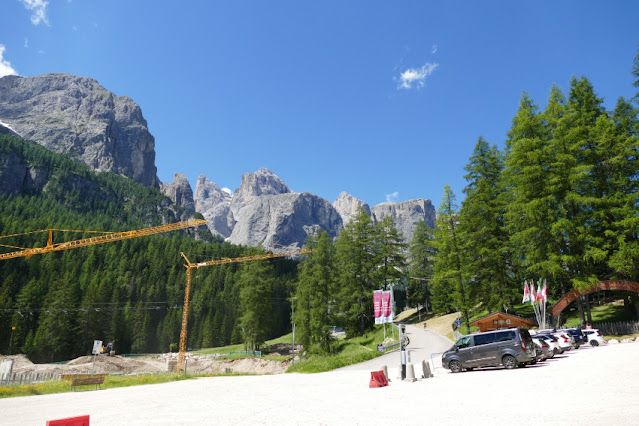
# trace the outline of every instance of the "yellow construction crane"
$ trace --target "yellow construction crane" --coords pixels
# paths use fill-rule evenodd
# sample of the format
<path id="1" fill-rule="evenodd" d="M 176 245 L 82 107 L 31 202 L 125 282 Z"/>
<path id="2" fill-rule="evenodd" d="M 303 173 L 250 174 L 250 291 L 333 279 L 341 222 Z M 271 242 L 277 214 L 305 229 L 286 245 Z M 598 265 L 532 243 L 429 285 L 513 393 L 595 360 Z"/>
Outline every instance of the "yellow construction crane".
<path id="1" fill-rule="evenodd" d="M 309 249 L 295 249 L 297 250 L 274 253 L 272 251 L 266 254 L 234 258 L 226 258 L 198 263 L 191 263 L 184 253 L 180 253 L 186 262 L 185 266 L 187 270 L 183 314 L 182 325 L 180 337 L 178 364 L 178 374 L 184 370 L 184 364 L 187 342 L 187 332 L 192 273 L 193 269 L 197 269 L 202 267 L 213 266 L 257 260 L 261 260 L 273 258 L 292 256 L 310 253 L 313 251 Z"/>
<path id="2" fill-rule="evenodd" d="M 29 258 L 34 255 L 80 247 L 99 244 L 161 233 L 182 229 L 201 226 L 207 223 L 205 220 L 197 219 L 193 219 L 187 221 L 130 231 L 105 233 L 105 235 L 60 243 L 53 243 L 53 231 L 82 232 L 90 232 L 97 233 L 97 231 L 76 231 L 56 229 L 48 229 L 20 234 L 7 235 L 0 238 L 5 238 L 36 233 L 41 233 L 48 232 L 48 241 L 46 246 L 41 248 L 22 248 L 0 244 L 0 246 L 21 249 L 18 251 L 0 254 L 0 260 L 21 257 L 25 257 Z"/>

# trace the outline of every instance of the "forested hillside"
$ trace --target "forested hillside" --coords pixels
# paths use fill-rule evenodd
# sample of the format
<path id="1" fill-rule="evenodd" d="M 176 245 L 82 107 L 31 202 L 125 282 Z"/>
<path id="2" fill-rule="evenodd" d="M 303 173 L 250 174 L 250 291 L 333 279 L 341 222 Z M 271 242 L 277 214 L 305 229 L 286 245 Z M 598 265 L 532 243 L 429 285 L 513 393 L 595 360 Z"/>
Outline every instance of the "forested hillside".
<path id="1" fill-rule="evenodd" d="M 0 352 L 6 353 L 13 326 L 12 353 L 23 352 L 35 361 L 58 361 L 90 353 L 93 340 L 115 341 L 118 353 L 168 351 L 171 344 L 179 341 L 184 293 L 185 269 L 179 252 L 184 252 L 193 261 L 248 255 L 256 250 L 224 243 L 202 228 L 73 249 L 25 258 L 0 260 Z M 132 230 L 187 219 L 189 214 L 156 190 L 111 173 L 94 173 L 85 165 L 53 153 L 38 145 L 5 135 L 0 135 L 0 174 L 7 171 L 7 162 L 21 159 L 28 168 L 46 176 L 46 184 L 11 193 L 5 184 L 0 194 L 0 237 L 51 228 L 72 230 L 117 231 Z M 194 275 L 188 347 L 216 346 L 243 341 L 239 320 L 241 311 L 238 279 L 246 267 L 242 263 L 200 269 Z M 271 313 L 265 337 L 277 336 L 290 331 L 290 287 L 295 278 L 296 263 L 289 260 L 264 262 L 266 271 L 273 279 L 267 299 Z M 13 251 L 17 247 L 40 247 L 46 245 L 47 234 L 38 233 L 0 239 L 3 252 Z M 80 232 L 54 232 L 54 242 L 74 240 L 96 235 Z"/>

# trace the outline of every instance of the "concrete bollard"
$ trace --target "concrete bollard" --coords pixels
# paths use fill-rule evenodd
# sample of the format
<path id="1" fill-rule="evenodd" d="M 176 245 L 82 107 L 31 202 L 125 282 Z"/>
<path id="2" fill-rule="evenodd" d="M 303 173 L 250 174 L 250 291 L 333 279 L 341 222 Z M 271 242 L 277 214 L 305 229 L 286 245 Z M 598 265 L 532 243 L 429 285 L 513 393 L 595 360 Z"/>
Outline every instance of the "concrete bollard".
<path id="1" fill-rule="evenodd" d="M 427 360 L 423 360 L 422 363 L 423 374 L 423 378 L 431 378 L 434 376 L 433 375 L 430 369 L 430 364 Z"/>
<path id="2" fill-rule="evenodd" d="M 390 382 L 390 380 L 387 367 L 386 365 L 383 365 L 382 368 L 383 373 L 387 380 L 388 381 Z"/>
<path id="3" fill-rule="evenodd" d="M 405 380 L 409 382 L 415 382 L 416 380 L 414 371 L 414 367 L 412 363 L 411 363 L 407 365 L 406 378 Z"/>

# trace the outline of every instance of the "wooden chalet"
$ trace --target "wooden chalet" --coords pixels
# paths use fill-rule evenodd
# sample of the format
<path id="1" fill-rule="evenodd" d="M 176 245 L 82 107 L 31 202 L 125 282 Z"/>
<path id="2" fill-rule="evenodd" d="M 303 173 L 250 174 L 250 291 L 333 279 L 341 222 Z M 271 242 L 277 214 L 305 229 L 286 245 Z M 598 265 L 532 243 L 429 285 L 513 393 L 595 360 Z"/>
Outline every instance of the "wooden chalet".
<path id="1" fill-rule="evenodd" d="M 522 317 L 501 312 L 495 312 L 487 315 L 472 322 L 470 326 L 475 326 L 479 327 L 479 331 L 482 332 L 490 331 L 499 329 L 521 327 L 529 329 L 538 325 L 537 324 Z"/>

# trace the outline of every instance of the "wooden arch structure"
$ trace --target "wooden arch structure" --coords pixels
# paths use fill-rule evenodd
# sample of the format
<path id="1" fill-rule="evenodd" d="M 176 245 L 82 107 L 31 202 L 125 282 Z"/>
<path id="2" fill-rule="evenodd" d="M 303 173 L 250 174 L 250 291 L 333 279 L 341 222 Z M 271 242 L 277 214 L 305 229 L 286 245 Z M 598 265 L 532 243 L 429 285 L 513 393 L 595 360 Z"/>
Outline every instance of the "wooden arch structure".
<path id="1" fill-rule="evenodd" d="M 633 291 L 639 293 L 639 283 L 637 282 L 617 280 L 619 281 L 602 281 L 589 288 L 581 290 L 572 290 L 565 295 L 553 306 L 551 310 L 553 317 L 557 318 L 562 311 L 579 297 L 599 290 L 622 290 Z"/>

